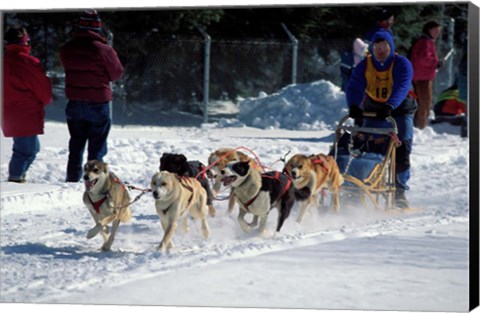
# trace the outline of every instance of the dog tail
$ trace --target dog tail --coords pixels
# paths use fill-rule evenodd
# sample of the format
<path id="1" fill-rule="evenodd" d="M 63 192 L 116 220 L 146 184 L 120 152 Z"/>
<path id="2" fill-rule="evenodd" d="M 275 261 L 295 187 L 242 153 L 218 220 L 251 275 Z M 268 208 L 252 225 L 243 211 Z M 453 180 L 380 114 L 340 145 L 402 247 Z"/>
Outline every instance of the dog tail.
<path id="1" fill-rule="evenodd" d="M 121 212 L 119 218 L 122 223 L 125 223 L 130 221 L 132 216 L 131 212 L 130 207 L 127 207 Z"/>

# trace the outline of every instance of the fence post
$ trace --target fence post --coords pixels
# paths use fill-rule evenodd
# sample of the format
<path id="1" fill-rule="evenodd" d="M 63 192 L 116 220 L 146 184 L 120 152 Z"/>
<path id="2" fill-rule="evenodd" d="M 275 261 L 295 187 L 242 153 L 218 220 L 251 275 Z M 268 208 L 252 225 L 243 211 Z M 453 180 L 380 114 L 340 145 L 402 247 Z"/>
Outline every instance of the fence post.
<path id="1" fill-rule="evenodd" d="M 112 32 L 108 29 L 106 30 L 107 38 L 107 42 L 109 46 L 113 47 L 113 42 L 114 36 Z M 111 124 L 113 124 L 113 100 L 111 101 L 109 101 L 109 107 Z M 111 82 L 109 82 L 110 88 L 112 91 L 113 94 L 113 83 Z"/>
<path id="2" fill-rule="evenodd" d="M 209 92 L 209 86 L 210 64 L 210 56 L 211 42 L 211 38 L 201 27 L 197 25 L 197 28 L 201 33 L 204 37 L 205 41 L 204 54 L 204 82 L 203 91 L 204 89 L 203 96 L 204 110 L 203 119 L 203 123 L 208 123 L 208 114 Z"/>
<path id="3" fill-rule="evenodd" d="M 280 23 L 285 31 L 289 37 L 292 43 L 292 84 L 296 84 L 297 78 L 297 68 L 298 48 L 298 41 L 295 37 L 288 29 L 284 23 Z"/>
<path id="4" fill-rule="evenodd" d="M 448 53 L 451 55 L 446 55 L 449 57 L 452 55 L 450 53 L 454 53 L 454 36 L 455 20 L 452 18 L 449 19 L 448 32 L 448 47 L 450 52 Z M 455 76 L 453 68 L 454 68 L 453 63 L 453 58 L 449 61 L 448 68 L 449 82 L 450 82 L 449 86 L 453 85 L 453 84 L 455 80 Z"/>

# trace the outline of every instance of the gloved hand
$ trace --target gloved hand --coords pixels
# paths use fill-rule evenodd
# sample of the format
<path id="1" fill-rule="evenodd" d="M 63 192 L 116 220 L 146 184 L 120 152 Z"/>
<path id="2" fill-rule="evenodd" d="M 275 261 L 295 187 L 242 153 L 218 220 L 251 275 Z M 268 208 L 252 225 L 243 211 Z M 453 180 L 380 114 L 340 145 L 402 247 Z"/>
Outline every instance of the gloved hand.
<path id="1" fill-rule="evenodd" d="M 386 118 L 391 116 L 391 113 L 394 107 L 389 104 L 385 104 L 376 111 L 376 117 L 379 119 L 386 119 Z"/>
<path id="2" fill-rule="evenodd" d="M 351 105 L 349 108 L 349 116 L 354 119 L 363 117 L 363 110 L 357 105 Z"/>
<path id="3" fill-rule="evenodd" d="M 445 64 L 445 60 L 443 59 L 439 59 L 437 63 L 437 69 L 442 68 Z"/>

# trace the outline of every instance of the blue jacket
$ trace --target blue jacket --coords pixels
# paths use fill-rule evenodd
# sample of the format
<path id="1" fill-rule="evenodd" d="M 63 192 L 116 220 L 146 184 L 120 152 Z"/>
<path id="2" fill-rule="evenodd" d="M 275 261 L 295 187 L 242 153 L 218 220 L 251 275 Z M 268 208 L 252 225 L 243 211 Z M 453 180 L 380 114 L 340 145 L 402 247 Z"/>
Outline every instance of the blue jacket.
<path id="1" fill-rule="evenodd" d="M 392 106 L 392 109 L 397 109 L 407 97 L 410 89 L 413 76 L 413 68 L 410 62 L 406 57 L 399 55 L 395 55 L 395 47 L 392 36 L 389 32 L 383 31 L 377 31 L 372 38 L 372 43 L 381 38 L 385 40 L 390 44 L 391 51 L 389 56 L 384 63 L 378 62 L 373 56 L 373 43 L 369 48 L 374 67 L 379 71 L 384 71 L 388 69 L 395 58 L 392 73 L 394 82 L 391 96 L 387 101 L 388 104 Z M 347 103 L 349 107 L 352 105 L 362 105 L 365 100 L 366 96 L 365 90 L 367 85 L 367 81 L 365 76 L 366 66 L 366 59 L 364 59 L 353 70 L 346 92 Z"/>

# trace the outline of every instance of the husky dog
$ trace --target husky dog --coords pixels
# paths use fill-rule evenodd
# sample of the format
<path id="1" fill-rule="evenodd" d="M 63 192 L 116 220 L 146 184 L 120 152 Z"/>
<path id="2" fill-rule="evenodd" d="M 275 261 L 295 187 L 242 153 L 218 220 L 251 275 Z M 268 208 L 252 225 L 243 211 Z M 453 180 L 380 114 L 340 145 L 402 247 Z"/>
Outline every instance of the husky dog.
<path id="1" fill-rule="evenodd" d="M 206 191 L 196 179 L 188 177 L 181 177 L 173 173 L 166 171 L 161 171 L 153 175 L 150 185 L 155 203 L 155 207 L 158 214 L 164 231 L 164 235 L 158 249 L 165 252 L 173 248 L 172 238 L 177 226 L 178 220 L 182 218 L 185 232 L 188 232 L 187 210 L 193 218 L 201 220 L 202 234 L 206 240 L 209 236 L 210 231 L 207 222 L 207 208 L 206 204 L 207 198 Z"/>
<path id="2" fill-rule="evenodd" d="M 131 218 L 131 212 L 129 207 L 130 201 L 130 197 L 126 189 L 113 172 L 109 171 L 107 163 L 96 160 L 90 160 L 84 166 L 84 180 L 85 190 L 83 196 L 83 202 L 87 207 L 95 222 L 95 226 L 87 234 L 88 239 L 95 237 L 100 232 L 104 240 L 104 243 L 101 248 L 104 251 L 110 251 L 117 230 L 120 222 L 128 222 Z M 111 232 L 107 224 L 112 223 Z"/>
<path id="3" fill-rule="evenodd" d="M 221 182 L 226 186 L 232 186 L 234 197 L 240 208 L 238 218 L 241 227 L 244 232 L 250 232 L 257 224 L 258 219 L 260 219 L 259 231 L 262 235 L 264 233 L 269 211 L 274 207 L 279 210 L 276 231 L 279 232 L 284 222 L 288 217 L 294 202 L 294 189 L 291 185 L 291 181 L 285 174 L 278 172 L 270 172 L 262 174 L 257 170 L 251 167 L 248 161 L 246 162 L 235 162 L 229 163 L 221 172 Z M 251 223 L 247 223 L 244 218 L 247 213 L 251 213 L 255 216 Z"/>
<path id="4" fill-rule="evenodd" d="M 213 191 L 218 194 L 222 185 L 220 171 L 226 167 L 228 163 L 233 162 L 249 162 L 251 167 L 261 171 L 261 167 L 255 161 L 245 154 L 240 151 L 230 148 L 221 148 L 211 153 L 208 159 L 208 164 L 210 168 L 210 175 L 214 178 Z M 229 199 L 228 208 L 228 213 L 232 212 L 235 205 L 235 200 L 232 194 Z"/>
<path id="5" fill-rule="evenodd" d="M 163 153 L 160 159 L 160 165 L 159 170 L 174 173 L 180 176 L 196 177 L 200 172 L 205 170 L 205 165 L 198 161 L 187 161 L 186 155 L 181 154 Z M 207 196 L 207 204 L 209 211 L 209 216 L 214 217 L 216 213 L 216 209 L 213 205 L 213 195 L 209 183 L 207 176 L 207 173 L 203 173 L 203 174 L 197 177 L 197 178 L 201 185 L 205 189 Z"/>
<path id="6" fill-rule="evenodd" d="M 301 154 L 296 154 L 290 158 L 286 164 L 284 171 L 291 177 L 295 190 L 295 196 L 296 200 L 301 202 L 301 208 L 296 221 L 301 223 L 308 208 L 313 204 L 318 204 L 318 194 L 321 193 L 323 188 L 327 187 L 332 193 L 332 202 L 331 206 L 337 213 L 340 207 L 339 194 L 340 187 L 343 183 L 343 178 L 341 175 L 335 159 L 331 156 L 320 154 L 308 156 Z"/>

